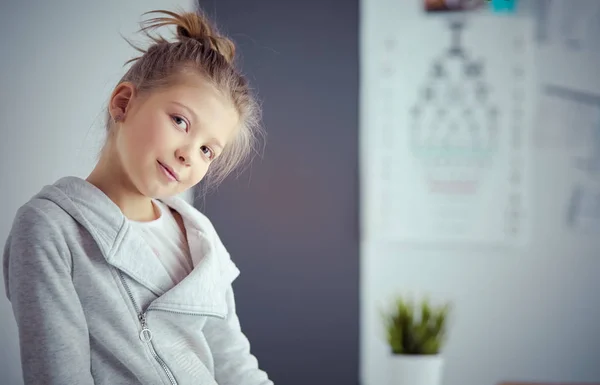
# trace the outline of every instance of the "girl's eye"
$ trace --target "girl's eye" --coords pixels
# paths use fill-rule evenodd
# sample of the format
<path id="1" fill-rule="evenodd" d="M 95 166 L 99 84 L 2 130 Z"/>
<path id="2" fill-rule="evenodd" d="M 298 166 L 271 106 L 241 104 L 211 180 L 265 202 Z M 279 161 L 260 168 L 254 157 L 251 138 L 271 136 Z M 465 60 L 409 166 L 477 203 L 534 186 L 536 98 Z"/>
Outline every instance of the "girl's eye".
<path id="1" fill-rule="evenodd" d="M 178 127 L 186 132 L 188 131 L 188 125 L 186 120 L 179 116 L 176 115 L 172 117 L 172 119 Z"/>
<path id="2" fill-rule="evenodd" d="M 213 159 L 215 154 L 214 153 L 210 148 L 206 146 L 202 146 L 201 149 L 202 153 L 210 160 L 212 160 Z"/>

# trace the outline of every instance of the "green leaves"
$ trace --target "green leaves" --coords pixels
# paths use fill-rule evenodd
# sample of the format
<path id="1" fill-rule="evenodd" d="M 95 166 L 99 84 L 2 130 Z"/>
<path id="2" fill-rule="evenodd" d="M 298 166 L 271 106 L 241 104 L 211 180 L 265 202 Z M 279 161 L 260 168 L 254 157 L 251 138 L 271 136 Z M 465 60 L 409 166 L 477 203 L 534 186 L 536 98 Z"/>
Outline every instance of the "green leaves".
<path id="1" fill-rule="evenodd" d="M 431 355 L 439 353 L 445 341 L 447 320 L 450 309 L 449 303 L 437 307 L 430 304 L 428 300 L 424 299 L 418 306 L 411 302 L 400 297 L 396 299 L 394 309 L 389 313 L 383 313 L 384 321 L 386 328 L 387 340 L 393 354 L 422 355 Z"/>

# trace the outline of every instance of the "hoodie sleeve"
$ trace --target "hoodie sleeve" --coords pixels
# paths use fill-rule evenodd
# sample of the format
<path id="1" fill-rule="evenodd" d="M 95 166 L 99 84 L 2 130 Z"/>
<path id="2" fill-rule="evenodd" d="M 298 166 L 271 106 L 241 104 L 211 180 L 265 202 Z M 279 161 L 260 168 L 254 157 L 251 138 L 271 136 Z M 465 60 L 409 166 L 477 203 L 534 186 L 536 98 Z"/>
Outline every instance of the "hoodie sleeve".
<path id="1" fill-rule="evenodd" d="M 3 256 L 3 265 L 6 294 L 11 303 L 18 327 L 23 377 L 25 385 L 44 384 L 68 384 L 89 385 L 94 384 L 90 368 L 90 351 L 88 331 L 82 307 L 72 281 L 71 272 L 72 265 L 69 250 L 57 227 L 42 210 L 32 206 L 24 206 L 18 212 L 5 246 Z"/>
<path id="2" fill-rule="evenodd" d="M 248 340 L 241 330 L 239 320 L 236 313 L 234 295 L 232 287 L 229 287 L 226 294 L 226 298 L 228 307 L 228 315 L 224 320 L 209 318 L 204 328 L 205 335 L 213 353 L 215 368 L 215 379 L 219 385 L 274 385 L 265 372 L 259 369 L 257 359 L 250 353 L 250 344 Z"/>
<path id="3" fill-rule="evenodd" d="M 266 372 L 260 369 L 257 359 L 250 351 L 250 343 L 241 328 L 239 319 L 237 315 L 234 293 L 232 282 L 239 276 L 239 271 L 233 262 L 229 253 L 225 247 L 212 223 L 208 222 L 209 228 L 213 235 L 213 242 L 217 252 L 221 257 L 225 299 L 227 306 L 227 315 L 225 319 L 209 317 L 203 329 L 205 336 L 213 354 L 215 370 L 215 379 L 219 385 L 273 385 Z"/>

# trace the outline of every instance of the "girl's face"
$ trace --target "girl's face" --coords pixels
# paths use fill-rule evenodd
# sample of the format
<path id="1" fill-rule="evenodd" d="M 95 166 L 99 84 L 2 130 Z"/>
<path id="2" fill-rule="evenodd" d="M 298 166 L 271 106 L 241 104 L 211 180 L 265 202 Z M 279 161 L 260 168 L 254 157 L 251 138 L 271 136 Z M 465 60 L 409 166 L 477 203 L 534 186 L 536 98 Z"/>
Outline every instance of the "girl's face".
<path id="1" fill-rule="evenodd" d="M 221 93 L 199 75 L 188 74 L 181 77 L 177 85 L 151 92 L 142 96 L 138 95 L 131 84 L 121 84 L 115 91 L 111 100 L 111 110 L 118 115 L 125 111 L 115 129 L 115 148 L 125 174 L 136 189 L 144 196 L 158 198 L 179 194 L 200 182 L 207 172 L 210 165 L 222 152 L 224 147 L 233 135 L 238 124 L 239 117 L 232 103 Z"/>

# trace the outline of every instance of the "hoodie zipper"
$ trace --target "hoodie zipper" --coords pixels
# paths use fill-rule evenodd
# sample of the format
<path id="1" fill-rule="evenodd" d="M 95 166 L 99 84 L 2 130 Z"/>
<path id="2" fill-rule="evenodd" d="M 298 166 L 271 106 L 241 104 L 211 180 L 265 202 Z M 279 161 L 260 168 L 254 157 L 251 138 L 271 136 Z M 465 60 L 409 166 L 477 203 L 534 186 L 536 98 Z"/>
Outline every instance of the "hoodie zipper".
<path id="1" fill-rule="evenodd" d="M 152 355 L 162 368 L 169 379 L 171 385 L 177 385 L 177 382 L 173 374 L 164 361 L 157 353 L 152 342 L 152 334 L 149 328 L 147 327 L 146 318 L 147 310 L 145 313 L 140 308 L 140 312 L 138 315 L 138 319 L 140 322 L 142 328 L 139 335 L 140 340 L 146 343 L 149 348 Z M 122 272 L 118 269 L 118 273 L 128 295 L 136 311 L 137 311 L 138 307 L 137 303 L 134 298 L 129 287 L 124 278 Z"/>

